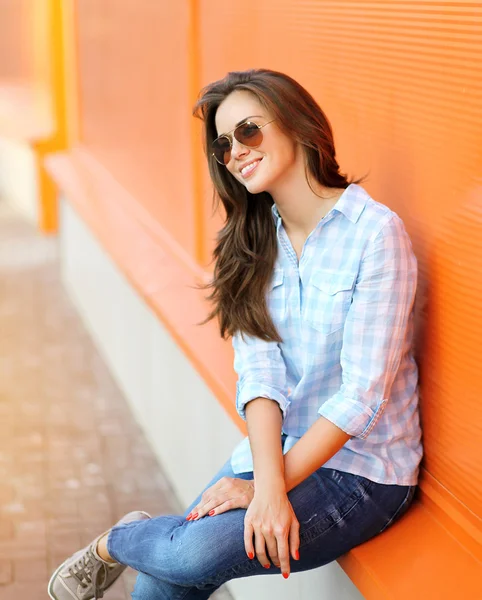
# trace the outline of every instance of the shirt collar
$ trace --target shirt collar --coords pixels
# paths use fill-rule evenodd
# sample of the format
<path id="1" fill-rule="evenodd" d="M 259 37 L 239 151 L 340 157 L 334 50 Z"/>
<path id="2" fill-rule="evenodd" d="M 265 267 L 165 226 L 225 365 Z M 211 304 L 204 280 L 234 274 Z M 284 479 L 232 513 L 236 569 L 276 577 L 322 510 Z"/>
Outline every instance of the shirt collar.
<path id="1" fill-rule="evenodd" d="M 350 184 L 344 191 L 334 206 L 332 210 L 340 212 L 353 223 L 357 222 L 366 204 L 367 198 L 367 192 L 360 186 L 356 184 Z M 281 217 L 275 203 L 273 203 L 271 210 L 275 221 L 278 227 L 281 221 Z"/>

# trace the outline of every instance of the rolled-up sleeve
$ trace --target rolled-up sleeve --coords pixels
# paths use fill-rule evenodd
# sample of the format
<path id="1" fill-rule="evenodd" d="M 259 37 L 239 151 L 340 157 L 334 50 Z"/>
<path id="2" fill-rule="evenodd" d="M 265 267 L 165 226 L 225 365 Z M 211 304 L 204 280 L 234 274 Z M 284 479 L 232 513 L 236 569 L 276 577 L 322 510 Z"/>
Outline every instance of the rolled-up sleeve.
<path id="1" fill-rule="evenodd" d="M 284 419 L 289 402 L 286 397 L 286 368 L 277 342 L 267 342 L 258 338 L 244 334 L 244 340 L 238 331 L 232 338 L 232 343 L 234 350 L 234 369 L 238 375 L 238 380 L 236 386 L 236 408 L 239 415 L 246 421 L 245 407 L 248 402 L 259 397 L 267 398 L 277 402 L 282 412 Z"/>
<path id="2" fill-rule="evenodd" d="M 390 397 L 390 391 L 404 353 L 411 349 L 407 334 L 416 293 L 417 279 L 417 261 L 412 249 L 411 241 L 400 218 L 394 213 L 368 245 L 364 254 L 344 329 L 341 353 L 342 384 L 338 392 L 321 405 L 318 413 L 352 436 L 362 439 L 367 437 L 379 419 Z"/>

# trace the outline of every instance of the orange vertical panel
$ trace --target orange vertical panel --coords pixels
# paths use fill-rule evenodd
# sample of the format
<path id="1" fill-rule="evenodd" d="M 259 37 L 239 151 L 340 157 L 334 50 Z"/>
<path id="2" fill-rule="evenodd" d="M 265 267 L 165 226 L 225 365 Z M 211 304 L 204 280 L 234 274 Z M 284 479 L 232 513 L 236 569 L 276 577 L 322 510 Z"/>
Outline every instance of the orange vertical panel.
<path id="1" fill-rule="evenodd" d="M 30 81 L 33 76 L 33 67 L 29 50 L 30 44 L 28 22 L 29 0 L 0 0 L 0 80 L 7 80 L 19 82 L 23 82 Z"/>
<path id="2" fill-rule="evenodd" d="M 439 485 L 439 491 L 477 536 L 482 533 L 482 454 L 480 450 L 480 424 L 482 420 L 479 375 L 482 353 L 479 346 L 482 303 L 482 197 L 481 193 L 482 149 L 482 2 L 411 2 L 305 1 L 271 0 L 230 3 L 219 0 L 200 1 L 201 70 L 201 84 L 222 77 L 227 71 L 255 67 L 266 67 L 284 71 L 302 83 L 315 96 L 333 125 L 341 170 L 357 176 L 370 172 L 365 185 L 374 198 L 390 206 L 404 219 L 419 260 L 420 280 L 418 299 L 419 331 L 417 345 L 420 366 L 425 449 L 424 468 Z M 213 221 L 206 208 L 206 228 L 212 235 L 221 221 Z"/>
<path id="3" fill-rule="evenodd" d="M 196 252 L 195 218 L 192 205 L 191 110 L 188 49 L 189 7 L 187 2 L 139 2 L 133 0 L 84 0 L 78 3 L 78 16 L 79 92 L 82 111 L 81 143 L 136 199 L 149 214 L 194 258 Z"/>
<path id="4" fill-rule="evenodd" d="M 51 33 L 50 29 L 51 5 L 50 0 L 0 0 L 0 84 L 1 92 L 0 107 L 2 133 L 22 138 L 48 135 L 52 129 L 53 111 L 50 92 L 51 78 L 49 44 Z"/>

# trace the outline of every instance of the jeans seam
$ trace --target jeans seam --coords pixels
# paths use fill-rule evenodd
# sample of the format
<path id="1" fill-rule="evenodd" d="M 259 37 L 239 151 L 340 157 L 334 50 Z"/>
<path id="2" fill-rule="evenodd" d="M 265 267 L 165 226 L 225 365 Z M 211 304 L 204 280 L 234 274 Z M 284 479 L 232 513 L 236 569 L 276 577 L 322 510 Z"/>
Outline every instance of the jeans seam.
<path id="1" fill-rule="evenodd" d="M 412 491 L 415 486 L 410 486 L 407 491 L 407 493 L 395 512 L 388 521 L 379 532 L 378 535 L 385 531 L 396 519 L 398 515 L 399 515 L 404 506 L 405 506 Z"/>

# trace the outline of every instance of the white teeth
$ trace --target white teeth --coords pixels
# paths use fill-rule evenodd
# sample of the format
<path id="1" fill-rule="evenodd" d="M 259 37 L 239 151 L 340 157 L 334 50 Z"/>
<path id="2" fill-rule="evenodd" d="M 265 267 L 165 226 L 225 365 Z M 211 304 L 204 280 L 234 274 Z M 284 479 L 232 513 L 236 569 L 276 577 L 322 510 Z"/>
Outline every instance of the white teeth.
<path id="1" fill-rule="evenodd" d="M 242 169 L 241 172 L 244 175 L 249 171 L 253 169 L 260 161 L 261 160 L 257 160 L 256 162 L 251 163 Z"/>

